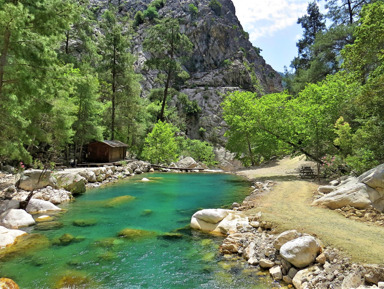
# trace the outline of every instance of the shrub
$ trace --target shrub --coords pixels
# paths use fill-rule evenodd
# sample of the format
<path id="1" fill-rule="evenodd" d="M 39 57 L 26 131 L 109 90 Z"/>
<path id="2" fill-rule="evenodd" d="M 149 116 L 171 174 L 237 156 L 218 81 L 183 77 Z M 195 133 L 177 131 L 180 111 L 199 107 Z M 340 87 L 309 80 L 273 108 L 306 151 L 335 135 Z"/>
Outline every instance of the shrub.
<path id="1" fill-rule="evenodd" d="M 193 3 L 189 4 L 189 12 L 190 12 L 192 16 L 197 16 L 198 12 L 198 8 L 193 4 L 191 4 Z"/>
<path id="2" fill-rule="evenodd" d="M 158 10 L 162 9 L 165 5 L 165 2 L 167 1 L 163 0 L 155 0 L 151 2 L 149 6 L 151 7 L 155 7 Z"/>
<path id="3" fill-rule="evenodd" d="M 134 19 L 134 26 L 136 27 L 144 23 L 144 19 L 145 17 L 142 11 L 139 11 L 135 14 Z"/>
<path id="4" fill-rule="evenodd" d="M 182 137 L 178 137 L 177 140 L 179 147 L 179 151 L 180 155 L 187 156 L 191 157 L 198 162 L 202 162 L 207 165 L 210 166 L 216 165 L 217 163 L 215 160 L 215 155 L 213 151 L 213 146 L 207 142 L 203 141 L 196 140 L 186 139 Z"/>
<path id="5" fill-rule="evenodd" d="M 158 13 L 156 7 L 152 6 L 149 6 L 144 12 L 144 17 L 149 19 L 150 20 L 154 20 L 152 19 L 158 18 Z"/>
<path id="6" fill-rule="evenodd" d="M 220 16 L 222 12 L 222 4 L 217 0 L 211 0 L 209 4 L 209 7 L 214 11 L 216 15 Z"/>

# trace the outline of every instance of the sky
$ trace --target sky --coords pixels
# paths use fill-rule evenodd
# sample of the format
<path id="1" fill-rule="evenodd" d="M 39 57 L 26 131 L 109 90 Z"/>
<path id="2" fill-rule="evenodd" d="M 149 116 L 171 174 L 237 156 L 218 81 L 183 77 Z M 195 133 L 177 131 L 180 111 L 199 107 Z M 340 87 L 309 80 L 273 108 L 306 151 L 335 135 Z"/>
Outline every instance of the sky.
<path id="1" fill-rule="evenodd" d="M 301 25 L 297 24 L 297 19 L 305 15 L 309 0 L 232 0 L 236 8 L 236 14 L 244 29 L 250 36 L 250 40 L 254 46 L 262 49 L 261 54 L 268 64 L 270 64 L 277 72 L 284 72 L 284 65 L 290 70 L 290 63 L 297 54 L 296 42 L 302 37 L 303 32 Z"/>

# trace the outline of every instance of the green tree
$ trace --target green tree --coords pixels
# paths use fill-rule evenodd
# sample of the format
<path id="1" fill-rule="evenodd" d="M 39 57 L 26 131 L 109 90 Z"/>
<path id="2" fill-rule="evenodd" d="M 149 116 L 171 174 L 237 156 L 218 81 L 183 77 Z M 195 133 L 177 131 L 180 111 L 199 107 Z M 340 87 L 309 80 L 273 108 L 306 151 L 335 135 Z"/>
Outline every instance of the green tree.
<path id="1" fill-rule="evenodd" d="M 140 90 L 139 81 L 139 77 L 134 71 L 133 64 L 135 60 L 133 56 L 128 50 L 130 46 L 131 29 L 130 24 L 126 19 L 117 19 L 117 13 L 111 5 L 109 10 L 105 11 L 102 17 L 101 28 L 103 32 L 103 39 L 98 40 L 100 44 L 99 49 L 102 59 L 99 67 L 99 72 L 103 80 L 103 99 L 111 101 L 109 128 L 109 137 L 113 139 L 117 138 L 123 141 L 127 141 L 128 129 L 128 125 L 134 123 L 136 114 L 139 110 L 135 109 L 139 102 L 139 96 Z"/>
<path id="2" fill-rule="evenodd" d="M 168 123 L 159 120 L 155 125 L 150 133 L 146 137 L 143 150 L 142 155 L 144 159 L 156 164 L 162 164 L 166 163 L 168 164 L 177 160 L 177 154 L 178 148 L 175 136 L 177 129 L 172 125 Z"/>
<path id="3" fill-rule="evenodd" d="M 162 72 L 159 76 L 164 82 L 164 91 L 162 101 L 161 110 L 158 119 L 164 120 L 164 114 L 169 90 L 173 85 L 174 80 L 178 76 L 184 78 L 186 73 L 182 68 L 181 64 L 186 57 L 192 50 L 192 44 L 186 35 L 181 33 L 178 20 L 169 18 L 164 18 L 155 25 L 149 28 L 147 32 L 147 35 L 143 43 L 143 48 L 150 53 L 152 57 L 145 62 L 151 68 L 155 68 Z"/>
<path id="4" fill-rule="evenodd" d="M 71 74 L 71 67 L 63 64 L 59 61 L 56 52 L 65 34 L 73 20 L 74 6 L 71 1 L 43 0 L 38 2 L 30 1 L 14 0 L 14 1 L 0 1 L 0 132 L 0 140 L 1 144 L 0 155 L 3 159 L 22 159 L 26 162 L 32 161 L 30 155 L 34 148 L 42 143 L 52 146 L 56 143 L 61 143 L 59 139 L 61 132 L 65 137 L 64 142 L 71 133 L 68 129 L 70 126 L 58 126 L 60 118 L 65 118 L 64 124 L 70 121 L 64 108 L 61 115 L 57 113 L 60 108 L 70 107 L 70 100 L 66 106 L 57 106 L 66 102 L 72 89 L 70 80 Z"/>
<path id="5" fill-rule="evenodd" d="M 327 3 L 325 7 L 328 11 L 328 17 L 333 21 L 333 25 L 337 25 L 344 24 L 344 25 L 353 24 L 358 16 L 363 6 L 370 3 L 377 2 L 370 0 L 344 0 L 340 1 L 336 0 L 326 0 Z"/>

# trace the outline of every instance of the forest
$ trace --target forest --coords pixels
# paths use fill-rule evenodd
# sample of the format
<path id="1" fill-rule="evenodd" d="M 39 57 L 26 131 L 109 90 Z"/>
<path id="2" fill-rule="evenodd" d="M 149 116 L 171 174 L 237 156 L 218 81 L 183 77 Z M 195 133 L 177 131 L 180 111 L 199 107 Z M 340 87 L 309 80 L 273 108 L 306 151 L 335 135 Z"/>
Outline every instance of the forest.
<path id="1" fill-rule="evenodd" d="M 286 69 L 283 80 L 285 89 L 282 93 L 263 95 L 246 92 L 236 92 L 227 96 L 223 104 L 224 118 L 229 126 L 227 133 L 229 149 L 236 152 L 245 165 L 254 165 L 277 156 L 292 154 L 304 154 L 322 167 L 324 172 L 341 174 L 352 173 L 359 174 L 379 164 L 384 162 L 384 116 L 383 112 L 384 90 L 383 82 L 384 78 L 384 1 L 327 1 L 328 15 L 321 14 L 318 4 L 314 2 L 308 3 L 307 14 L 297 20 L 303 30 L 303 37 L 297 42 L 298 54 L 291 62 L 291 70 Z"/>
<path id="2" fill-rule="evenodd" d="M 197 103 L 178 91 L 178 85 L 190 77 L 182 64 L 190 58 L 193 47 L 189 38 L 181 32 L 178 19 L 159 16 L 158 10 L 166 5 L 166 0 L 154 0 L 144 10 L 132 15 L 119 13 L 120 5 L 108 1 L 102 8 L 87 1 L 71 0 L 42 0 L 38 2 L 27 0 L 0 0 L 0 161 L 5 164 L 25 164 L 36 167 L 57 162 L 69 162 L 72 158 L 82 161 L 86 144 L 94 140 L 115 139 L 127 143 L 132 156 L 155 163 L 171 163 L 181 155 L 188 155 L 209 165 L 215 165 L 213 144 L 203 138 L 190 140 L 184 130 L 189 118 L 197 117 L 201 109 Z M 304 154 L 327 170 L 342 173 L 352 172 L 359 173 L 384 162 L 384 85 L 384 1 L 326 0 L 327 14 L 323 16 L 316 1 L 308 3 L 307 14 L 297 20 L 303 30 L 303 37 L 297 42 L 298 54 L 292 61 L 290 70 L 286 69 L 283 79 L 284 92 L 264 94 L 262 88 L 251 91 L 244 89 L 227 94 L 222 104 L 223 117 L 227 125 L 227 149 L 235 153 L 245 166 L 256 165 L 273 158 L 290 154 Z M 158 88 L 152 89 L 147 97 L 142 97 L 141 75 L 135 71 L 136 56 L 133 52 L 133 40 L 144 23 L 147 31 L 141 45 L 144 52 L 152 56 L 144 62 L 146 67 L 160 72 L 157 77 Z M 221 1 L 211 0 L 209 6 L 216 13 L 220 12 Z M 192 18 L 200 12 L 192 2 L 188 7 Z"/>

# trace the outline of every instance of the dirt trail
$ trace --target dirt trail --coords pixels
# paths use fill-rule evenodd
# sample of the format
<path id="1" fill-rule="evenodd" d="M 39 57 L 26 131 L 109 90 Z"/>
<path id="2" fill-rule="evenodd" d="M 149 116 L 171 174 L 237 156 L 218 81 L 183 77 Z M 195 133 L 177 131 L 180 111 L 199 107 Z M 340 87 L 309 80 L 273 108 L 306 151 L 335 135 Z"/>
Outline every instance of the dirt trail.
<path id="1" fill-rule="evenodd" d="M 247 212 L 251 214 L 261 211 L 263 214 L 263 219 L 270 221 L 276 225 L 278 231 L 294 229 L 303 232 L 318 236 L 325 246 L 330 246 L 340 249 L 354 261 L 367 263 L 384 264 L 384 228 L 348 219 L 334 211 L 324 208 L 310 206 L 313 199 L 313 193 L 319 186 L 315 183 L 298 180 L 291 181 L 279 181 L 273 188 L 271 192 L 260 197 L 257 201 L 257 207 Z M 274 167 L 272 166 L 268 168 L 272 172 L 268 172 L 264 167 L 261 171 L 255 170 L 248 172 L 248 176 L 256 176 L 264 177 L 267 175 L 276 176 L 273 171 Z M 285 167 L 277 164 L 277 171 L 286 171 Z"/>

